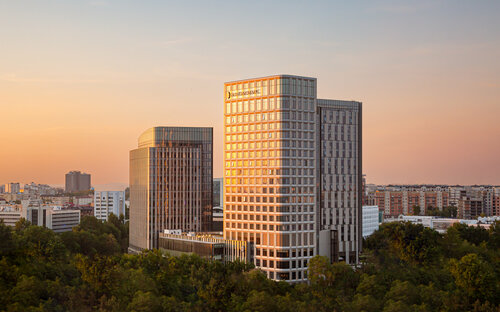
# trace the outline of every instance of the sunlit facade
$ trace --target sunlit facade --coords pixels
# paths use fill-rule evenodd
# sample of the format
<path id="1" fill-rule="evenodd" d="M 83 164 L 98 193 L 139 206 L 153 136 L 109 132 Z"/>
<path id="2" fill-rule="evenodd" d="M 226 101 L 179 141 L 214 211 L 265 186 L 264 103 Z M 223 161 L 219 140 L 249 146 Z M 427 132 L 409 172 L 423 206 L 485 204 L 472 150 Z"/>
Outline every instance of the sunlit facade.
<path id="1" fill-rule="evenodd" d="M 316 253 L 316 222 L 315 119 L 316 78 L 283 75 L 224 83 L 224 235 L 225 239 L 249 241 L 255 245 L 254 263 L 272 279 L 294 282 L 306 280 L 307 276 L 307 263 Z"/>
<path id="2" fill-rule="evenodd" d="M 158 234 L 166 229 L 180 230 L 184 232 L 205 232 L 211 230 L 212 217 L 213 143 L 213 128 L 179 127 L 154 127 L 144 132 L 139 138 L 138 149 L 130 151 L 130 250 L 135 251 L 145 249 L 158 248 Z"/>

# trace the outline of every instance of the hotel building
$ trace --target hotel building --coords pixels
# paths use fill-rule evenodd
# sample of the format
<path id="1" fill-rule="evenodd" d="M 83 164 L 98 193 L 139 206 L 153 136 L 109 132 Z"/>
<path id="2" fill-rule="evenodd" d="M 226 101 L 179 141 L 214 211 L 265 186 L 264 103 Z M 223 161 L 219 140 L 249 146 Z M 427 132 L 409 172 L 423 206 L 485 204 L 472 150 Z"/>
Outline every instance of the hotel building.
<path id="1" fill-rule="evenodd" d="M 350 213 L 336 212 L 337 218 L 322 218 L 324 208 L 316 195 L 322 190 L 321 177 L 325 177 L 319 163 L 332 161 L 335 156 L 321 156 L 318 148 L 322 139 L 319 135 L 317 109 L 323 106 L 325 111 L 344 109 L 335 107 L 329 101 L 318 101 L 316 94 L 316 78 L 281 75 L 224 83 L 224 239 L 252 242 L 255 247 L 254 263 L 272 279 L 299 282 L 307 279 L 307 264 L 311 257 L 321 253 L 322 246 L 319 239 L 319 231 L 325 229 L 327 238 L 321 242 L 329 247 L 327 254 L 339 255 L 339 246 L 346 246 L 342 239 L 350 242 L 351 238 L 359 240 L 360 235 L 361 193 L 361 144 L 357 145 L 350 150 L 356 165 L 349 173 L 352 180 L 342 178 L 337 183 L 343 199 L 339 201 L 344 209 L 355 212 Z M 351 138 L 360 144 L 360 118 Z M 359 241 L 342 250 L 358 252 Z M 349 225 L 342 235 L 337 235 L 338 224 Z M 328 209 L 340 209 L 340 206 L 328 206 Z M 350 192 L 357 193 L 352 198 Z M 348 216 L 350 221 L 343 222 Z M 350 258 L 357 259 L 357 255 Z M 361 107 L 359 102 L 359 115 Z"/>
<path id="2" fill-rule="evenodd" d="M 138 148 L 130 152 L 130 251 L 137 251 L 147 249 L 158 248 L 159 234 L 166 229 L 177 230 L 184 232 L 203 232 L 210 231 L 212 222 L 213 138 L 213 128 L 184 127 L 155 127 L 145 131 L 138 139 Z"/>

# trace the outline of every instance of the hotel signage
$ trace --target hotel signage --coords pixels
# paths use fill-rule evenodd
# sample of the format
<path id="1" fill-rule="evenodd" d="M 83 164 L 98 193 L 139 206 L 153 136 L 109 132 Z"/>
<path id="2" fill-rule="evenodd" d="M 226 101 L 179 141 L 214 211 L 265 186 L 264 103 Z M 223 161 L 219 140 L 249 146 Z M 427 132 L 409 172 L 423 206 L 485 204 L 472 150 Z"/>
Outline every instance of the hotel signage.
<path id="1" fill-rule="evenodd" d="M 261 95 L 261 90 L 259 89 L 248 89 L 250 90 L 236 91 L 227 91 L 226 95 L 226 99 L 237 98 L 237 97 L 248 96 L 257 96 Z"/>

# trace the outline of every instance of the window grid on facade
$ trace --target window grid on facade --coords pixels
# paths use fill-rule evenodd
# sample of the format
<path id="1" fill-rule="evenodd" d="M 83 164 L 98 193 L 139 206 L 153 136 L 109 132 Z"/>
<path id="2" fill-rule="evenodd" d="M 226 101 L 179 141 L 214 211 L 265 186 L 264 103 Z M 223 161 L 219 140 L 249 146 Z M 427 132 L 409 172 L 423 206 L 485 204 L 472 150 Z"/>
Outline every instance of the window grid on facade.
<path id="1" fill-rule="evenodd" d="M 178 229 L 184 232 L 210 232 L 212 220 L 212 192 L 213 166 L 212 162 L 213 148 L 213 128 L 177 127 L 156 127 L 148 130 L 139 137 L 139 149 L 131 151 L 130 159 L 130 199 L 131 203 L 130 216 L 130 246 L 136 249 L 157 248 L 159 233 L 167 229 Z"/>

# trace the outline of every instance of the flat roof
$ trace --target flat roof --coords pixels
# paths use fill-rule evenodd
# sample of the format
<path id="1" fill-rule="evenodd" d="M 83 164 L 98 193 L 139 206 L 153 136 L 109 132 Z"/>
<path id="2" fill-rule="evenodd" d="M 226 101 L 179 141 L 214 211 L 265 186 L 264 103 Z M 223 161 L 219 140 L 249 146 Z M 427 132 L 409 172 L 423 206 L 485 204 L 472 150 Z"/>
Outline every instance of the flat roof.
<path id="1" fill-rule="evenodd" d="M 224 244 L 224 242 L 205 241 L 201 240 L 192 239 L 177 237 L 164 236 L 160 235 L 159 238 L 162 239 L 170 239 L 179 241 L 190 242 L 205 244 L 215 245 L 220 244 Z"/>
<path id="2" fill-rule="evenodd" d="M 317 78 L 312 77 L 295 75 L 285 74 L 277 74 L 273 75 L 259 77 L 251 78 L 236 80 L 224 82 L 224 84 L 228 84 L 247 81 L 253 80 L 257 80 L 269 78 L 279 78 L 277 77 L 284 78 L 297 78 L 306 79 L 317 80 Z"/>

